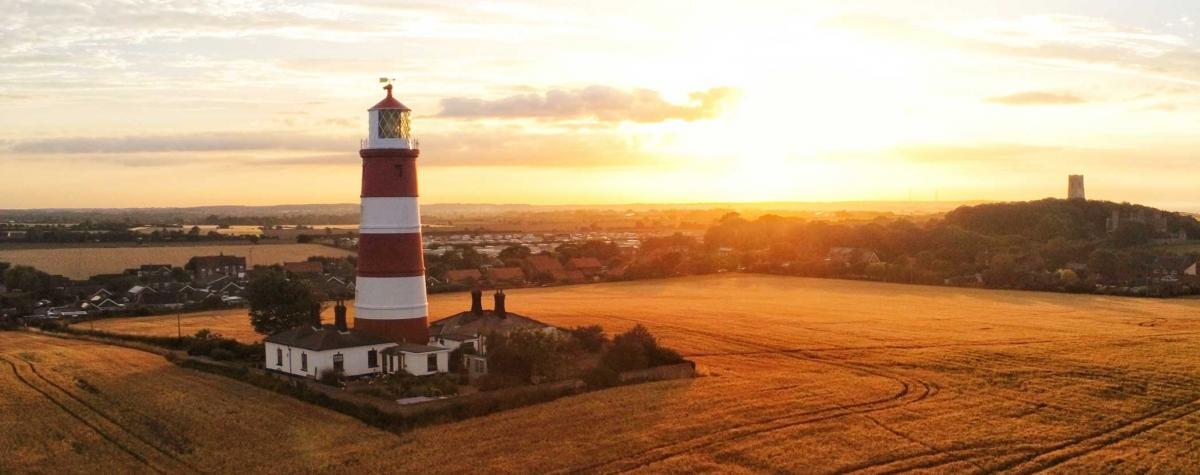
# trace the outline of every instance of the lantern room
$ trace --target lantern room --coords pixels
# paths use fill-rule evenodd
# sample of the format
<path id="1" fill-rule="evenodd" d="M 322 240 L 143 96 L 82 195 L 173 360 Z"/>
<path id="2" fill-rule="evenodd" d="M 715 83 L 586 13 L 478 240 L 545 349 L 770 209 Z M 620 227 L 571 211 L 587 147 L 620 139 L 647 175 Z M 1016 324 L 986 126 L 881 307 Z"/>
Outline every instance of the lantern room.
<path id="1" fill-rule="evenodd" d="M 394 98 L 392 92 L 393 84 L 388 84 L 384 88 L 387 92 L 387 96 L 369 110 L 369 135 L 364 148 L 375 149 L 419 149 L 417 141 L 412 135 L 410 129 L 411 117 L 410 119 L 411 109 Z"/>

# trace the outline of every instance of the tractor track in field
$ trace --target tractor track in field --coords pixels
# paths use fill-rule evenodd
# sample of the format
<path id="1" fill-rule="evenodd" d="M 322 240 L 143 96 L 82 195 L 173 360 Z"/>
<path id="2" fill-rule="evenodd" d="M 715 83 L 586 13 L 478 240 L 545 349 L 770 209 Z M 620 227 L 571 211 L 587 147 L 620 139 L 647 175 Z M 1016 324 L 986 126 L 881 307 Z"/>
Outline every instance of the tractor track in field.
<path id="1" fill-rule="evenodd" d="M 177 463 L 186 467 L 193 472 L 200 472 L 195 467 L 189 464 L 176 455 L 168 450 L 158 446 L 149 440 L 86 401 L 72 393 L 65 388 L 42 375 L 38 370 L 35 365 L 28 361 L 24 361 L 29 367 L 33 374 L 43 381 L 59 390 L 59 391 L 77 402 L 95 414 L 151 448 Z"/>
<path id="2" fill-rule="evenodd" d="M 8 364 L 19 381 L 40 394 L 58 408 L 83 424 L 103 438 L 147 467 L 157 473 L 200 472 L 195 468 L 175 455 L 153 443 L 97 408 L 41 374 L 31 362 L 19 359 L 29 367 L 29 372 L 39 380 L 53 388 L 83 408 L 70 409 L 64 401 L 51 395 L 52 391 L 34 384 L 34 379 L 22 374 L 18 365 L 8 358 L 0 356 L 0 360 Z M 174 466 L 170 463 L 164 463 L 168 468 L 162 468 L 139 450 L 135 450 L 134 445 L 118 440 L 117 433 L 122 433 L 159 453 L 179 466 Z M 83 414 L 93 414 L 118 430 L 102 429 L 103 424 L 88 420 Z M 186 470 L 180 470 L 180 465 Z"/>
<path id="3" fill-rule="evenodd" d="M 1010 471 L 1014 473 L 1027 474 L 1043 472 L 1069 461 L 1132 438 L 1168 423 L 1176 421 L 1200 412 L 1200 397 L 1189 401 L 1143 415 L 1086 435 L 1059 443 L 1025 457 L 1016 459 L 997 467 L 990 467 L 991 471 Z"/>
<path id="4" fill-rule="evenodd" d="M 20 373 L 16 364 L 4 357 L 0 357 L 0 359 L 9 365 L 14 375 L 22 384 L 38 393 L 60 409 L 90 429 L 102 438 L 150 469 L 157 473 L 163 474 L 168 473 L 151 464 L 147 459 L 102 430 L 94 424 L 75 412 L 68 408 L 61 402 L 50 395 L 49 393 L 38 387 L 28 380 Z"/>
<path id="5" fill-rule="evenodd" d="M 937 385 L 914 378 L 908 378 L 870 366 L 832 360 L 813 355 L 804 350 L 777 349 L 773 351 L 758 352 L 761 354 L 775 354 L 810 363 L 834 366 L 862 374 L 866 374 L 892 380 L 898 384 L 900 389 L 889 396 L 851 404 L 841 404 L 826 408 L 802 412 L 783 417 L 752 421 L 727 427 L 719 431 L 683 440 L 660 444 L 634 454 L 564 471 L 566 473 L 624 473 L 720 444 L 732 442 L 754 436 L 833 419 L 897 408 L 922 401 L 938 393 L 940 389 Z M 721 334 L 656 323 L 655 326 L 663 326 L 739 345 L 755 345 L 755 343 Z M 618 319 L 642 323 L 636 320 L 614 317 Z"/>

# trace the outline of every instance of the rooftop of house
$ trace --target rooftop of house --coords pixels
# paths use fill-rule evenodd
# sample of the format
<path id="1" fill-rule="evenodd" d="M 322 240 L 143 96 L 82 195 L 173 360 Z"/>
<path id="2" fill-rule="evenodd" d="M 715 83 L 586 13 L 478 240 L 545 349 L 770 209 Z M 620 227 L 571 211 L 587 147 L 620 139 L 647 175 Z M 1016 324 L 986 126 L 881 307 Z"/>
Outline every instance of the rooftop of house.
<path id="1" fill-rule="evenodd" d="M 567 267 L 577 269 L 598 269 L 604 266 L 602 264 L 597 258 L 591 257 L 580 257 L 576 258 L 572 258 L 568 260 Z"/>
<path id="2" fill-rule="evenodd" d="M 478 280 L 483 276 L 478 269 L 457 269 L 455 270 L 450 270 L 446 271 L 446 278 L 451 281 L 461 281 L 473 279 Z"/>
<path id="3" fill-rule="evenodd" d="M 489 278 L 496 280 L 503 280 L 524 279 L 524 272 L 518 267 L 495 267 L 490 269 L 489 274 Z"/>
<path id="4" fill-rule="evenodd" d="M 541 255 L 535 255 L 527 258 L 526 261 L 531 268 L 536 272 L 551 272 L 563 270 L 563 267 L 559 261 L 551 256 Z"/>
<path id="5" fill-rule="evenodd" d="M 315 261 L 304 261 L 300 262 L 286 262 L 282 264 L 285 271 L 297 274 L 321 274 L 324 272 L 324 268 L 321 262 Z"/>
<path id="6" fill-rule="evenodd" d="M 319 329 L 315 329 L 311 326 L 303 325 L 268 336 L 264 341 L 272 343 L 315 351 L 320 351 L 395 343 L 390 340 L 370 335 L 352 329 L 341 333 L 334 325 L 324 325 Z"/>

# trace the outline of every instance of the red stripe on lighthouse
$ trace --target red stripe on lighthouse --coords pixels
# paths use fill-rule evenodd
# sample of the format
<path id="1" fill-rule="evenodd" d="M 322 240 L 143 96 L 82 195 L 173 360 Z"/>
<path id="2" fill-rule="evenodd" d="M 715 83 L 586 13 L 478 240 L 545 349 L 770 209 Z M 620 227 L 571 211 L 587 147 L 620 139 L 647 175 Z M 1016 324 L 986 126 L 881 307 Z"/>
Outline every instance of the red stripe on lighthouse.
<path id="1" fill-rule="evenodd" d="M 357 275 L 364 277 L 411 277 L 424 275 L 423 254 L 421 235 L 417 233 L 406 233 L 402 234 L 360 234 L 359 239 L 358 262 L 358 270 Z"/>
<path id="2" fill-rule="evenodd" d="M 427 318 L 418 318 L 382 320 L 354 319 L 354 329 L 397 341 L 406 341 L 410 343 L 427 344 L 429 340 Z"/>
<path id="3" fill-rule="evenodd" d="M 405 153 L 414 151 L 399 149 L 390 149 L 374 150 L 364 149 L 360 153 L 363 157 L 362 192 L 361 197 L 414 197 L 418 195 L 415 153 L 411 154 Z M 383 154 L 370 154 L 366 152 L 388 152 Z"/>

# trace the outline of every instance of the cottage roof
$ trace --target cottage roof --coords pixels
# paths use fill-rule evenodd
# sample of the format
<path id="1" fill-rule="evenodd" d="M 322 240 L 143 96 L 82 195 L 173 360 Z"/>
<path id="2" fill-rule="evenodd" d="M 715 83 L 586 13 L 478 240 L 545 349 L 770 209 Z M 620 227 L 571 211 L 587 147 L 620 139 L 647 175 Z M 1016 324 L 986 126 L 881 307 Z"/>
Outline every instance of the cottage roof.
<path id="1" fill-rule="evenodd" d="M 505 316 L 501 317 L 493 310 L 485 310 L 480 314 L 475 314 L 469 311 L 461 312 L 431 323 L 429 329 L 431 337 L 443 337 L 453 339 L 450 335 L 482 335 L 490 333 L 507 333 L 520 329 L 537 329 L 554 328 L 553 326 L 522 315 L 511 312 L 506 312 Z"/>
<path id="2" fill-rule="evenodd" d="M 268 342 L 315 351 L 320 351 L 395 343 L 388 339 L 377 337 L 353 330 L 345 332 L 339 332 L 333 325 L 324 325 L 319 330 L 307 325 L 286 330 L 269 336 L 264 340 Z"/>
<path id="3" fill-rule="evenodd" d="M 413 343 L 401 342 L 396 345 L 396 346 L 388 348 L 385 352 L 392 353 L 392 352 L 419 353 L 428 353 L 450 351 L 449 349 L 441 347 L 418 344 Z"/>

